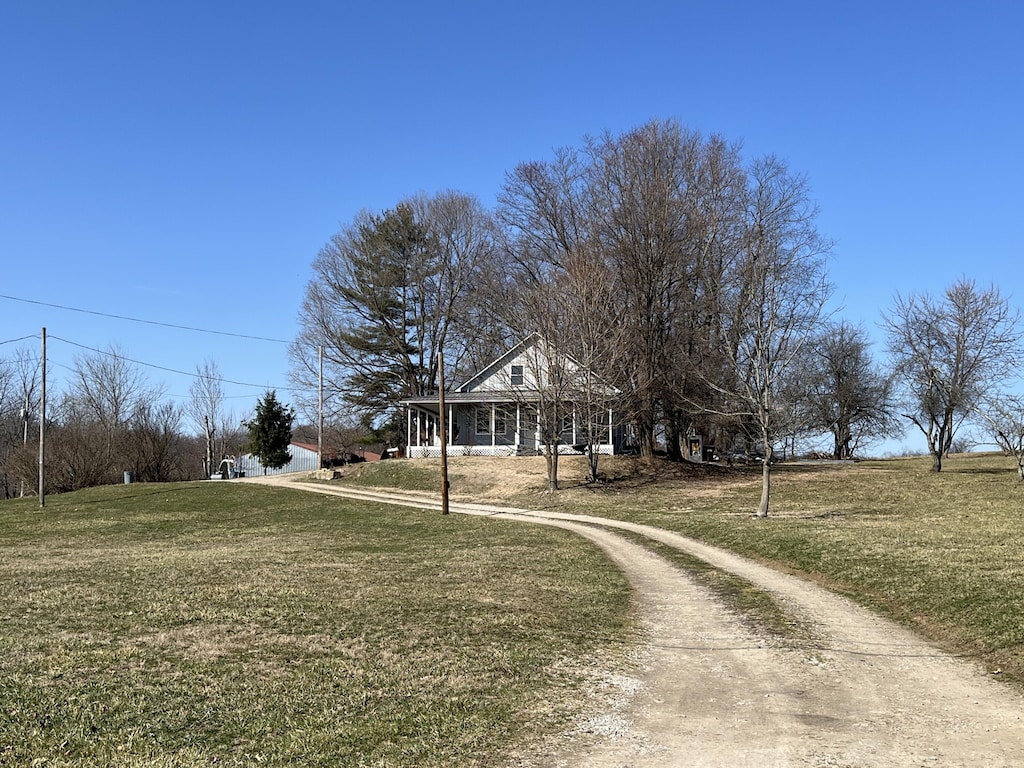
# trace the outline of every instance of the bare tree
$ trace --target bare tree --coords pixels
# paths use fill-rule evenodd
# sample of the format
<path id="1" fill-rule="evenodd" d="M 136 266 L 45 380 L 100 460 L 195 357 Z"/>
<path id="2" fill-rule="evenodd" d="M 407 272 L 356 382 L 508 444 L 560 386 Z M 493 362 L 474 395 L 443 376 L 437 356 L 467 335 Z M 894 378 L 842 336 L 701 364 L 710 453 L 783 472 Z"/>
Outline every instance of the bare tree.
<path id="1" fill-rule="evenodd" d="M 578 365 L 573 398 L 579 419 L 583 424 L 585 450 L 588 460 L 588 481 L 598 482 L 599 445 L 614 444 L 614 429 L 619 426 L 615 420 L 621 420 L 622 392 L 612 384 L 613 376 L 624 369 L 628 363 L 623 362 L 630 344 L 628 325 L 623 322 L 622 308 L 616 304 L 614 282 L 603 264 L 588 263 L 583 257 L 568 260 L 565 278 L 562 283 L 568 306 L 565 315 L 570 332 L 566 341 Z"/>
<path id="2" fill-rule="evenodd" d="M 15 373 L 12 365 L 8 360 L 0 359 L 0 464 L 3 498 L 8 498 L 12 495 L 7 464 L 8 457 L 21 445 L 21 428 L 22 420 L 20 416 L 23 411 L 17 401 L 15 381 Z"/>
<path id="3" fill-rule="evenodd" d="M 21 349 L 16 352 L 12 362 L 15 378 L 16 393 L 21 405 L 20 413 L 22 424 L 22 444 L 28 444 L 30 427 L 34 421 L 38 425 L 38 420 L 40 401 L 41 379 L 40 356 L 36 350 Z"/>
<path id="4" fill-rule="evenodd" d="M 509 397 L 517 403 L 521 421 L 517 428 L 536 434 L 538 451 L 545 457 L 549 492 L 559 490 L 559 461 L 565 445 L 575 450 L 577 435 L 582 434 L 583 427 L 578 422 L 577 402 L 581 370 L 580 364 L 565 352 L 565 348 L 548 340 L 542 327 L 515 347 L 515 362 L 507 366 L 504 396 Z M 534 307 L 544 319 L 552 317 L 545 302 L 557 301 L 554 291 L 546 291 L 538 286 L 524 306 Z M 516 416 L 508 411 L 497 410 L 493 413 L 491 431 L 504 432 L 506 428 L 496 426 L 499 420 L 503 425 Z"/>
<path id="5" fill-rule="evenodd" d="M 14 479 L 18 486 L 18 493 L 24 495 L 27 489 L 33 487 L 32 480 L 37 476 L 37 467 L 29 467 L 27 474 L 23 469 L 24 462 L 16 454 L 28 451 L 31 442 L 31 451 L 37 456 L 36 428 L 38 424 L 40 382 L 39 353 L 23 348 L 15 351 L 12 357 L 6 360 L 0 360 L 0 454 L 4 475 L 4 493 L 9 496 L 12 492 L 10 480 Z"/>
<path id="6" fill-rule="evenodd" d="M 797 373 L 797 379 L 802 389 L 801 406 L 807 409 L 806 423 L 812 431 L 825 430 L 833 436 L 833 459 L 850 459 L 863 446 L 875 440 L 900 434 L 901 430 L 896 415 L 893 396 L 893 377 L 881 372 L 869 356 L 870 343 L 865 330 L 842 321 L 828 324 L 808 346 Z"/>
<path id="7" fill-rule="evenodd" d="M 187 453 L 185 440 L 180 431 L 182 407 L 170 401 L 139 402 L 129 421 L 129 443 L 131 450 L 128 460 L 134 476 L 138 480 L 148 482 L 166 482 L 188 479 L 190 475 L 185 463 Z"/>
<path id="8" fill-rule="evenodd" d="M 220 458 L 215 455 L 215 446 L 214 439 L 224 400 L 222 377 L 216 362 L 206 361 L 196 367 L 196 376 L 190 388 L 190 398 L 186 406 L 187 411 L 198 429 L 202 431 L 205 440 L 204 477 L 209 478 Z"/>
<path id="9" fill-rule="evenodd" d="M 617 276 L 596 233 L 588 168 L 577 153 L 563 148 L 551 163 L 523 163 L 510 174 L 500 195 L 498 217 L 506 228 L 506 246 L 511 257 L 508 272 L 516 289 L 507 293 L 501 305 L 505 324 L 522 337 L 535 333 L 557 348 L 538 353 L 538 364 L 552 369 L 534 371 L 536 380 L 549 382 L 549 390 L 543 393 L 541 412 L 546 415 L 542 429 L 548 450 L 560 438 L 566 417 L 575 419 L 574 435 L 588 457 L 589 480 L 597 481 L 599 454 L 596 446 L 605 442 L 610 429 L 609 413 L 621 403 L 620 391 L 610 384 L 612 376 L 625 370 L 626 329 Z M 549 453 L 549 488 L 557 488 L 557 456 Z"/>
<path id="10" fill-rule="evenodd" d="M 995 286 L 980 291 L 972 280 L 962 278 L 948 288 L 940 300 L 923 293 L 905 298 L 897 294 L 892 310 L 883 315 L 883 326 L 887 332 L 890 355 L 904 394 L 904 417 L 925 435 L 932 460 L 932 471 L 938 472 L 959 428 L 980 406 L 986 391 L 997 389 L 999 384 L 1014 373 L 1021 350 L 1018 312 L 1013 309 Z"/>
<path id="11" fill-rule="evenodd" d="M 718 380 L 708 382 L 718 395 L 716 404 L 708 406 L 720 415 L 748 420 L 763 448 L 761 497 L 756 515 L 765 518 L 769 511 L 773 454 L 776 443 L 796 427 L 790 421 L 799 411 L 786 400 L 786 383 L 801 352 L 818 329 L 831 288 L 825 275 L 824 258 L 832 245 L 819 234 L 815 225 L 816 209 L 809 198 L 806 179 L 791 174 L 783 162 L 769 156 L 751 166 L 746 240 L 742 262 L 735 275 L 728 315 L 721 324 L 720 348 L 728 354 Z"/>
<path id="12" fill-rule="evenodd" d="M 62 493 L 115 482 L 112 463 L 105 452 L 110 436 L 104 426 L 94 418 L 90 417 L 70 395 L 66 393 L 48 411 L 46 465 L 46 493 Z M 27 452 L 25 469 L 31 478 L 32 455 Z"/>
<path id="13" fill-rule="evenodd" d="M 692 409 L 689 403 L 709 395 L 702 376 L 695 371 L 695 360 L 711 366 L 720 335 L 712 326 L 721 313 L 725 275 L 734 269 L 743 244 L 745 178 L 737 148 L 714 136 L 707 139 L 670 121 L 653 121 L 634 130 L 587 140 L 583 150 L 559 149 L 551 161 L 523 163 L 509 174 L 499 197 L 498 217 L 507 230 L 519 285 L 549 284 L 567 274 L 583 260 L 605 280 L 603 311 L 629 339 L 615 354 L 612 379 L 622 393 L 622 405 L 629 413 L 643 455 L 654 455 L 657 428 L 663 423 L 669 456 L 681 457 L 680 438 L 704 412 Z"/>
<path id="14" fill-rule="evenodd" d="M 215 460 L 229 456 L 237 456 L 245 452 L 249 437 L 247 430 L 243 429 L 237 416 L 232 411 L 222 415 L 215 439 L 216 448 L 215 453 Z"/>
<path id="15" fill-rule="evenodd" d="M 137 406 L 158 399 L 162 394 L 162 390 L 150 386 L 141 370 L 127 359 L 122 351 L 114 345 L 107 350 L 76 356 L 74 363 L 69 393 L 74 403 L 83 414 L 99 422 L 110 436 L 125 424 Z"/>
<path id="16" fill-rule="evenodd" d="M 163 397 L 163 387 L 150 384 L 140 368 L 129 360 L 116 346 L 75 357 L 69 390 L 61 407 L 62 421 L 70 431 L 73 424 L 79 439 L 93 439 L 100 433 L 103 439 L 92 446 L 91 457 L 96 466 L 86 474 L 90 477 L 97 473 L 106 478 L 104 482 L 114 482 L 120 464 L 122 469 L 133 466 L 133 448 L 128 437 L 128 428 L 131 417 L 141 408 L 149 408 Z"/>
<path id="17" fill-rule="evenodd" d="M 626 323 L 630 326 L 632 340 L 624 368 L 629 380 L 621 386 L 629 401 L 642 456 L 654 456 L 656 426 L 664 410 L 664 394 L 670 385 L 665 376 L 671 368 L 673 331 L 692 266 L 688 226 L 687 181 L 701 145 L 701 136 L 685 131 L 675 123 L 652 122 L 619 136 L 606 135 L 599 141 L 591 141 L 588 148 L 594 160 L 591 176 L 598 235 L 614 266 Z"/>
<path id="18" fill-rule="evenodd" d="M 1013 456 L 1016 462 L 1018 481 L 1024 482 L 1024 397 L 1018 395 L 998 394 L 986 398 L 979 411 L 982 421 L 998 447 L 1007 455 Z"/>
<path id="19" fill-rule="evenodd" d="M 535 382 L 527 408 L 529 425 L 536 423 L 546 464 L 549 491 L 559 491 L 559 478 L 558 474 L 561 446 L 567 442 L 566 433 L 571 433 L 573 413 L 571 364 L 564 352 L 549 343 L 543 343 L 528 350 L 528 373 Z"/>

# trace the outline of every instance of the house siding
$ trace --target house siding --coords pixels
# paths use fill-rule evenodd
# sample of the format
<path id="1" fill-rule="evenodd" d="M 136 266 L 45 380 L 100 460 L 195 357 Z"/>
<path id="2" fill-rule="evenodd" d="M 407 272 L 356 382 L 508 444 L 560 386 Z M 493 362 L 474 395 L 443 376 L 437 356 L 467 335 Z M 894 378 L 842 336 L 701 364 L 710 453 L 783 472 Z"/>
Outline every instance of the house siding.
<path id="1" fill-rule="evenodd" d="M 318 456 L 316 451 L 293 443 L 288 447 L 292 457 L 290 462 L 280 469 L 265 468 L 256 456 L 249 454 L 244 454 L 239 457 L 237 469 L 249 477 L 268 475 L 278 475 L 306 471 L 312 472 L 319 469 Z"/>

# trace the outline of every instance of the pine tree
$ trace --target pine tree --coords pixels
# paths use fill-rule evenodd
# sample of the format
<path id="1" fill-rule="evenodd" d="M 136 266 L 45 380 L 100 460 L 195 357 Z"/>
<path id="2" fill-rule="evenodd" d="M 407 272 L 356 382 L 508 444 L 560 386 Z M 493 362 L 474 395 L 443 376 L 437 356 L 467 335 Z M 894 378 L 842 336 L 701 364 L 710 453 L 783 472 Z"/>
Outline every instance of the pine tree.
<path id="1" fill-rule="evenodd" d="M 322 347 L 326 388 L 342 395 L 376 434 L 396 444 L 404 443 L 405 425 L 400 399 L 431 394 L 437 390 L 438 353 L 441 347 L 455 377 L 480 333 L 479 326 L 493 315 L 476 305 L 482 268 L 490 262 L 496 250 L 491 222 L 476 199 L 452 192 L 413 198 L 379 214 L 362 213 L 323 247 L 313 265 L 314 278 L 309 284 L 300 319 L 304 330 L 291 353 L 299 365 L 295 377 L 308 387 L 317 380 L 317 363 L 309 353 Z"/>
<path id="2" fill-rule="evenodd" d="M 255 412 L 255 418 L 242 422 L 242 426 L 249 430 L 249 452 L 258 458 L 265 468 L 278 469 L 286 465 L 292 458 L 288 449 L 291 441 L 295 413 L 293 409 L 279 402 L 275 390 L 268 390 L 264 397 L 258 400 Z"/>

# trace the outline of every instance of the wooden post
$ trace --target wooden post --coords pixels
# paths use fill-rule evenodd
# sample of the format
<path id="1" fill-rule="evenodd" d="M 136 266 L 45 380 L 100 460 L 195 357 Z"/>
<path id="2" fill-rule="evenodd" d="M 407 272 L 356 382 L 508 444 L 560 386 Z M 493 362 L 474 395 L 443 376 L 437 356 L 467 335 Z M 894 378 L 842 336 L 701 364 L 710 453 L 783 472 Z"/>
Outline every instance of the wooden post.
<path id="1" fill-rule="evenodd" d="M 444 391 L 445 393 L 444 371 L 443 352 L 439 347 L 438 354 L 438 378 L 439 390 L 438 409 L 440 422 L 441 444 L 441 489 L 442 511 L 443 516 L 449 514 L 449 492 L 448 481 L 447 448 L 448 437 L 446 428 Z"/>
<path id="2" fill-rule="evenodd" d="M 39 487 L 38 491 L 40 508 L 45 507 L 45 435 L 46 413 L 46 329 L 44 326 L 41 331 L 41 373 L 39 443 L 39 458 L 38 477 Z"/>
<path id="3" fill-rule="evenodd" d="M 324 411 L 323 376 L 323 358 L 324 348 L 321 344 L 318 348 L 318 363 L 319 367 L 318 388 L 318 415 L 317 432 L 318 436 L 317 449 L 317 470 L 323 469 L 323 445 Z"/>

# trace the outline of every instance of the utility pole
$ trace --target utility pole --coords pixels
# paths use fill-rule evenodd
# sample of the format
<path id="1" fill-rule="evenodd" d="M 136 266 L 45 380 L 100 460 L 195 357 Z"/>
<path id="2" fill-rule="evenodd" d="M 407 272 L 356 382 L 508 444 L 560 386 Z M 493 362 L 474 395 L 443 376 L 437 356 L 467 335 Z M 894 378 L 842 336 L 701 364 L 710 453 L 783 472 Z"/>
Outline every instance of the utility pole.
<path id="1" fill-rule="evenodd" d="M 323 357 L 324 349 L 321 344 L 318 348 L 318 362 L 319 366 L 318 389 L 318 435 L 317 452 L 318 470 L 323 468 L 323 439 L 324 417 L 323 375 Z"/>
<path id="2" fill-rule="evenodd" d="M 446 421 L 444 392 L 445 394 L 444 371 L 443 352 L 439 345 L 438 354 L 439 414 L 439 423 L 441 435 L 441 489 L 442 515 L 449 515 L 449 497 L 447 451 L 447 442 L 448 438 Z"/>
<path id="3" fill-rule="evenodd" d="M 45 440 L 46 406 L 46 330 L 44 326 L 41 331 L 41 375 L 39 439 L 39 508 L 45 508 Z"/>

